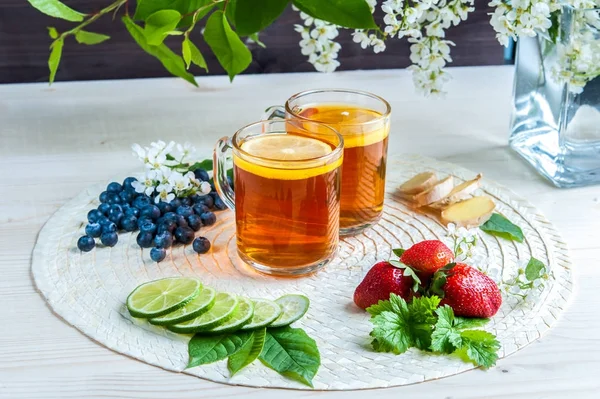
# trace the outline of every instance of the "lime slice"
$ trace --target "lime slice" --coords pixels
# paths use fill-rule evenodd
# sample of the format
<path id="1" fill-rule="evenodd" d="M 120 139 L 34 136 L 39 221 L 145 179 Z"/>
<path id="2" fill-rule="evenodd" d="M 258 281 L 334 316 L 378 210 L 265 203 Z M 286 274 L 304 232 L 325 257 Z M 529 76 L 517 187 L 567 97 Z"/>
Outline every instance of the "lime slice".
<path id="1" fill-rule="evenodd" d="M 267 326 L 277 319 L 282 313 L 282 309 L 280 305 L 273 301 L 262 299 L 251 299 L 254 304 L 254 314 L 250 322 L 242 327 L 242 330 L 251 330 L 256 329 Z"/>
<path id="2" fill-rule="evenodd" d="M 275 302 L 281 306 L 282 310 L 282 314 L 273 322 L 268 327 L 281 327 L 289 325 L 298 320 L 307 312 L 310 303 L 308 297 L 301 295 L 286 295 L 277 299 Z"/>
<path id="3" fill-rule="evenodd" d="M 254 304 L 249 300 L 245 298 L 239 298 L 239 303 L 237 308 L 235 312 L 231 318 L 226 322 L 218 326 L 211 329 L 206 333 L 219 333 L 230 332 L 239 330 L 242 326 L 246 324 L 252 319 L 254 312 Z"/>
<path id="4" fill-rule="evenodd" d="M 214 305 L 216 293 L 215 290 L 209 287 L 204 287 L 196 297 L 184 306 L 176 310 L 161 317 L 149 319 L 149 323 L 157 325 L 167 325 L 181 323 L 192 319 L 202 314 L 210 309 Z"/>
<path id="5" fill-rule="evenodd" d="M 192 333 L 209 330 L 226 322 L 232 317 L 238 305 L 239 301 L 236 296 L 226 293 L 217 293 L 216 295 L 214 304 L 210 310 L 191 320 L 176 324 L 167 326 L 169 330 L 179 333 Z"/>
<path id="6" fill-rule="evenodd" d="M 161 316 L 169 313 L 185 305 L 193 299 L 199 294 L 201 287 L 200 281 L 192 278 L 173 277 L 152 281 L 141 285 L 134 289 L 127 299 L 126 303 L 129 311 L 132 316 L 137 317 L 149 318 Z"/>

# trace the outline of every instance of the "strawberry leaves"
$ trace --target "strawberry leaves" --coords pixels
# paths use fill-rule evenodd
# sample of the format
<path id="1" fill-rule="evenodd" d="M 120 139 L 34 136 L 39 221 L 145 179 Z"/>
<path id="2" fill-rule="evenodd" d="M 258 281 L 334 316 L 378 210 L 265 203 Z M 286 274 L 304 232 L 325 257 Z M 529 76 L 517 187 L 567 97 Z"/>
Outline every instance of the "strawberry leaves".
<path id="1" fill-rule="evenodd" d="M 422 282 L 419 277 L 413 269 L 397 260 L 390 260 L 389 263 L 393 266 L 400 269 L 403 269 L 404 273 L 402 273 L 406 276 L 409 276 L 413 278 L 414 282 L 413 289 L 414 292 L 417 292 Z"/>
<path id="2" fill-rule="evenodd" d="M 451 271 L 456 265 L 456 263 L 450 263 L 435 272 L 434 275 L 428 288 L 426 292 L 431 295 L 435 295 L 443 299 L 445 295 L 444 289 L 443 289 L 447 281 L 447 277 L 448 277 Z"/>

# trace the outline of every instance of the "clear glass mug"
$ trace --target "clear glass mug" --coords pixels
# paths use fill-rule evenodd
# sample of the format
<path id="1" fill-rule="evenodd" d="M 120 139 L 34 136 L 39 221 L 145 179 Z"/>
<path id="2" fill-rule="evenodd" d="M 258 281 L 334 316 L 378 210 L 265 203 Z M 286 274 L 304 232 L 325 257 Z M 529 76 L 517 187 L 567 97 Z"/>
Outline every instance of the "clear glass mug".
<path id="1" fill-rule="evenodd" d="M 343 156 L 343 138 L 335 129 L 320 123 L 307 121 L 266 120 L 243 127 L 230 138 L 225 136 L 217 142 L 214 152 L 214 180 L 216 189 L 227 206 L 235 212 L 237 250 L 241 259 L 260 272 L 276 275 L 298 276 L 316 271 L 332 260 L 337 251 L 339 239 L 340 179 Z M 235 193 L 227 179 L 227 162 L 230 149 L 233 156 L 234 181 Z"/>
<path id="2" fill-rule="evenodd" d="M 335 129 L 344 137 L 344 160 L 342 168 L 342 180 L 340 214 L 340 234 L 343 236 L 356 234 L 377 223 L 383 211 L 388 140 L 390 125 L 391 107 L 387 101 L 376 95 L 364 91 L 340 89 L 319 89 L 301 92 L 290 97 L 283 106 L 276 106 L 268 108 L 263 119 L 283 118 L 290 120 L 322 122 Z"/>

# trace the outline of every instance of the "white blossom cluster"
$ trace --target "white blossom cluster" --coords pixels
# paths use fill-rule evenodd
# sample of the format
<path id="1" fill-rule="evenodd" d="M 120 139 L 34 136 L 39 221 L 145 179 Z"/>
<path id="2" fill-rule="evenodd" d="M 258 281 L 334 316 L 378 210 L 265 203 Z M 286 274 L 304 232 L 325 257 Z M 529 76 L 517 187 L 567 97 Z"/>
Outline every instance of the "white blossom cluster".
<path id="1" fill-rule="evenodd" d="M 132 186 L 137 193 L 144 193 L 153 198 L 156 203 L 162 201 L 169 202 L 178 197 L 183 197 L 198 193 L 202 195 L 210 193 L 211 187 L 209 183 L 196 179 L 194 172 L 188 170 L 190 157 L 195 152 L 195 148 L 188 142 L 183 145 L 172 142 L 166 143 L 162 141 L 151 142 L 150 147 L 143 147 L 138 144 L 132 144 L 133 155 L 145 164 L 145 174 L 137 181 L 133 181 Z"/>
<path id="2" fill-rule="evenodd" d="M 484 250 L 477 246 L 478 238 L 478 229 L 467 229 L 463 227 L 457 227 L 454 223 L 449 223 L 447 227 L 447 235 L 451 241 L 450 245 L 455 255 L 455 261 L 460 262 L 467 263 L 481 270 L 486 270 L 488 261 L 487 257 Z"/>
<path id="3" fill-rule="evenodd" d="M 295 30 L 301 34 L 302 38 L 300 45 L 302 54 L 308 56 L 308 60 L 315 68 L 318 72 L 334 72 L 341 63 L 337 60 L 341 45 L 333 40 L 339 35 L 337 26 L 321 20 L 314 18 L 300 11 L 300 17 L 302 18 L 304 25 L 295 24 Z M 295 6 L 294 10 L 299 11 Z"/>
<path id="4" fill-rule="evenodd" d="M 494 12 L 491 16 L 491 24 L 496 32 L 496 36 L 499 42 L 504 46 L 508 46 L 510 39 L 517 40 L 517 36 L 527 36 L 532 37 L 536 35 L 536 32 L 546 32 L 552 25 L 550 18 L 550 13 L 558 9 L 558 2 L 546 0 L 511 0 L 510 4 L 502 0 L 492 0 L 488 5 L 495 8 Z"/>

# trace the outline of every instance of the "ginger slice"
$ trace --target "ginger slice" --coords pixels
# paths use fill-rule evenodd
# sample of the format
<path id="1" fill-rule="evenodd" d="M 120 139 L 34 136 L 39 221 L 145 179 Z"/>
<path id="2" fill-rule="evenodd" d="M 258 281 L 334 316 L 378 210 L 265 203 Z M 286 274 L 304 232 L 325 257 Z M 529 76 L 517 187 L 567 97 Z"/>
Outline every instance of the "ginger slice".
<path id="1" fill-rule="evenodd" d="M 470 180 L 462 183 L 454 187 L 450 194 L 442 200 L 429 205 L 432 208 L 439 209 L 443 209 L 457 202 L 470 198 L 472 195 L 481 185 L 482 174 L 478 174 L 475 179 Z"/>
<path id="2" fill-rule="evenodd" d="M 432 172 L 426 172 L 418 174 L 401 185 L 400 184 L 399 191 L 400 193 L 407 198 L 412 195 L 420 193 L 428 189 L 436 183 L 437 179 L 436 175 Z"/>
<path id="3" fill-rule="evenodd" d="M 449 176 L 437 182 L 432 186 L 428 189 L 420 193 L 415 195 L 415 201 L 418 206 L 423 206 L 431 204 L 439 201 L 448 196 L 454 187 L 453 180 L 453 176 Z"/>
<path id="4" fill-rule="evenodd" d="M 486 196 L 477 196 L 451 205 L 441 211 L 441 220 L 443 224 L 453 223 L 458 226 L 467 227 L 477 227 L 486 222 L 490 217 L 495 208 L 495 204 L 492 199 Z"/>

